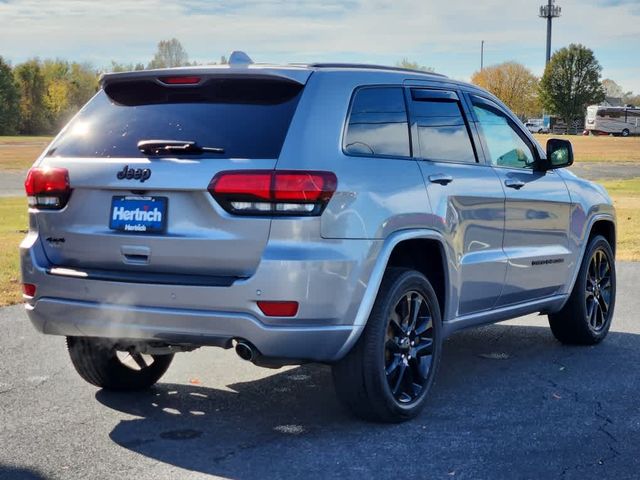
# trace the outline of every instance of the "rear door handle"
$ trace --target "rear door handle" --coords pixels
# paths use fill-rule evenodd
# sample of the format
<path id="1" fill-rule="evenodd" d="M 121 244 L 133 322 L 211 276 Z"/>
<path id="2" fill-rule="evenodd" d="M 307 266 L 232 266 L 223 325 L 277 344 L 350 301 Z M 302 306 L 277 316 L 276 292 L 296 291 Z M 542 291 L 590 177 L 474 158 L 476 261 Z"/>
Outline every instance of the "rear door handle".
<path id="1" fill-rule="evenodd" d="M 507 187 L 512 188 L 518 190 L 524 186 L 525 186 L 525 182 L 520 180 L 514 179 L 508 179 L 504 182 Z"/>
<path id="2" fill-rule="evenodd" d="M 437 183 L 441 185 L 446 185 L 453 181 L 453 177 L 451 175 L 443 174 L 433 174 L 428 177 L 429 181 L 432 183 Z"/>

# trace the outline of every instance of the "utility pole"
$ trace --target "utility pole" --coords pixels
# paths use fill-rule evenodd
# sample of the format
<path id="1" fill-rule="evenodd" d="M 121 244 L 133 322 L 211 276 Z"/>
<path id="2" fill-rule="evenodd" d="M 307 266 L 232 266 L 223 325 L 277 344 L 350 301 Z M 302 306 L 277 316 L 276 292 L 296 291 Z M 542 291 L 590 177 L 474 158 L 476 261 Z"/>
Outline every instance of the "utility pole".
<path id="1" fill-rule="evenodd" d="M 558 18 L 561 14 L 561 7 L 556 5 L 555 4 L 555 0 L 548 0 L 548 4 L 540 6 L 539 18 L 547 18 L 547 32 L 546 55 L 546 61 L 545 66 L 549 63 L 551 56 L 551 48 L 552 26 L 552 22 L 553 18 Z"/>
<path id="2" fill-rule="evenodd" d="M 480 71 L 484 70 L 483 69 L 483 65 L 484 49 L 484 40 L 482 40 L 481 43 L 481 52 L 480 63 L 481 63 L 480 67 Z"/>

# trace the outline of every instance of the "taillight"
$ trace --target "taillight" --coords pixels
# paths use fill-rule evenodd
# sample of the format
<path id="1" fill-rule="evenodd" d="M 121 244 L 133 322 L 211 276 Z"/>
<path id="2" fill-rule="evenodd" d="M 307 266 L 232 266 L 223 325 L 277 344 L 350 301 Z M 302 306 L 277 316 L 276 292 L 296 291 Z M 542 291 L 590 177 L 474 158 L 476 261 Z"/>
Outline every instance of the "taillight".
<path id="1" fill-rule="evenodd" d="M 309 216 L 320 215 L 335 191 L 337 186 L 336 175 L 330 172 L 309 171 L 245 170 L 220 172 L 211 180 L 208 189 L 211 194 L 225 210 L 233 214 L 246 215 L 278 215 Z"/>
<path id="2" fill-rule="evenodd" d="M 41 168 L 38 167 L 29 169 L 25 182 L 25 188 L 28 199 L 29 206 L 42 209 L 60 209 L 65 206 L 71 193 L 68 170 L 63 168 Z"/>

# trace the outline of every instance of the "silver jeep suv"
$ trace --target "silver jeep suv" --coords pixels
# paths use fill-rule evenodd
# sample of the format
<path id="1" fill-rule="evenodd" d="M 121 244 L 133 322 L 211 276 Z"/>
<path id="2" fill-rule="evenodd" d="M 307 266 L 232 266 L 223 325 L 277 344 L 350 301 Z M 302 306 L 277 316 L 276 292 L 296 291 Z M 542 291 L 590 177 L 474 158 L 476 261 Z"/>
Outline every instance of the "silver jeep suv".
<path id="1" fill-rule="evenodd" d="M 122 390 L 149 388 L 165 373 L 175 353 L 203 346 L 234 347 L 241 358 L 268 367 L 317 361 L 332 365 L 336 391 L 344 404 L 362 418 L 398 422 L 415 416 L 425 403 L 441 357 L 443 339 L 455 331 L 536 312 L 547 313 L 553 334 L 564 344 L 596 344 L 609 330 L 615 303 L 615 213 L 606 190 L 563 169 L 574 161 L 570 142 L 552 138 L 544 151 L 518 119 L 496 98 L 480 88 L 432 73 L 364 65 L 324 64 L 273 66 L 251 64 L 247 57 L 235 54 L 230 65 L 108 74 L 102 78 L 100 91 L 54 140 L 29 172 L 25 184 L 29 202 L 30 230 L 20 247 L 24 297 L 29 318 L 41 333 L 67 336 L 70 358 L 82 378 L 99 387 Z"/>

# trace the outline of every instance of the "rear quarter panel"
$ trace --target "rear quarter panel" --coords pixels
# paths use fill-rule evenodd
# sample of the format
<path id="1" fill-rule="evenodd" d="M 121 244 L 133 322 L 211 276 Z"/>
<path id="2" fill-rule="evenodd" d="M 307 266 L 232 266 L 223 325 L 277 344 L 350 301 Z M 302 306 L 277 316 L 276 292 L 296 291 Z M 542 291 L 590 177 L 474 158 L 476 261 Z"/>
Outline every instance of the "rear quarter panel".
<path id="1" fill-rule="evenodd" d="M 436 226 L 438 222 L 432 215 L 419 167 L 414 159 L 387 158 L 344 155 L 342 148 L 342 138 L 352 93 L 357 87 L 365 85 L 389 85 L 402 86 L 404 78 L 372 71 L 358 72 L 315 72 L 310 78 L 289 130 L 287 138 L 277 165 L 278 169 L 330 170 L 338 176 L 338 188 L 322 216 L 321 225 L 321 237 L 329 239 L 383 239 L 395 231 L 403 229 Z"/>

